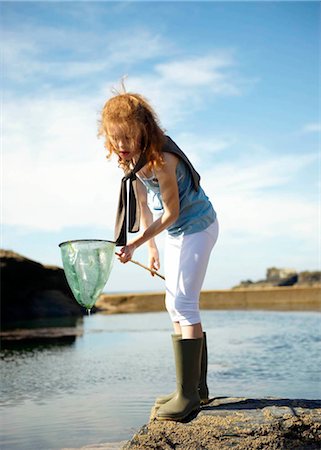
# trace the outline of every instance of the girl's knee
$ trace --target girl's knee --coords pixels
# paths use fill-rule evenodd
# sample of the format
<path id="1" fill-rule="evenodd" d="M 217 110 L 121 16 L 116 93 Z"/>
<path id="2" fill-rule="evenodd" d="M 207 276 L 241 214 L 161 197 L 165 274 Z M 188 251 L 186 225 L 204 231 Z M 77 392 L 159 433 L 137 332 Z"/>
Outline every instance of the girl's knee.
<path id="1" fill-rule="evenodd" d="M 169 314 L 172 321 L 173 322 L 179 322 L 177 312 L 175 308 L 175 300 L 172 296 L 166 295 L 165 302 L 165 306 L 168 313 Z"/>
<path id="2" fill-rule="evenodd" d="M 180 296 L 175 298 L 175 309 L 179 317 L 179 321 L 181 326 L 192 325 L 199 323 L 200 321 L 199 303 L 198 299 L 191 299 L 184 297 Z"/>

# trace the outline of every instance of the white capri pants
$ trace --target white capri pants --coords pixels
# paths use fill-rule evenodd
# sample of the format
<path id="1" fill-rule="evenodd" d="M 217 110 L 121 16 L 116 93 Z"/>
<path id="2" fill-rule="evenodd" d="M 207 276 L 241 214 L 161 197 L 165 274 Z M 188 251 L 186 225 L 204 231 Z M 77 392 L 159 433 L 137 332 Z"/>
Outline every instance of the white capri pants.
<path id="1" fill-rule="evenodd" d="M 166 296 L 165 300 L 166 308 L 173 322 L 179 322 L 181 326 L 191 325 L 196 324 L 201 322 L 199 310 L 199 298 L 201 289 L 205 276 L 211 252 L 218 238 L 219 227 L 217 218 L 208 228 L 202 231 L 191 234 L 175 237 L 168 235 L 166 236 L 164 257 L 164 263 L 166 283 Z"/>

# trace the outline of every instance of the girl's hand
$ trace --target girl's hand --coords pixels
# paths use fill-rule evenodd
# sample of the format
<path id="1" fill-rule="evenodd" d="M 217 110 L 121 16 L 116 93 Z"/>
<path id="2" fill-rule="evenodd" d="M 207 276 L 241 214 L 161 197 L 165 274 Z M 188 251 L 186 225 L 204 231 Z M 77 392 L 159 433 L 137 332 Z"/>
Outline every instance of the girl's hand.
<path id="1" fill-rule="evenodd" d="M 149 268 L 152 270 L 159 270 L 160 266 L 159 253 L 157 247 L 150 247 L 149 250 Z M 155 273 L 151 272 L 151 275 L 154 276 L 154 274 Z"/>
<path id="2" fill-rule="evenodd" d="M 118 253 L 117 254 L 119 261 L 123 263 L 127 263 L 128 261 L 132 259 L 134 252 L 136 249 L 136 245 L 132 243 L 128 243 L 126 246 L 122 247 Z"/>

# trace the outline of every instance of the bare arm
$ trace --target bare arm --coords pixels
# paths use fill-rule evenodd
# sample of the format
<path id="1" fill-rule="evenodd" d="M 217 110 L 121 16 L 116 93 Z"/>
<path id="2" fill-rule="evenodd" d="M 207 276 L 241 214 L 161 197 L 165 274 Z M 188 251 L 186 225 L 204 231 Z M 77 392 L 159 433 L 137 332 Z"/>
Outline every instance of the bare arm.
<path id="1" fill-rule="evenodd" d="M 147 196 L 147 190 L 143 183 L 138 179 L 137 182 L 137 194 L 141 212 L 140 217 L 140 221 L 141 229 L 145 230 L 152 225 L 153 221 L 153 215 L 148 205 Z M 154 238 L 152 238 L 147 241 L 148 251 L 148 264 L 150 269 L 154 270 L 158 270 L 160 267 L 160 261 L 158 249 Z M 151 272 L 152 276 L 154 276 L 154 272 Z"/>
<path id="2" fill-rule="evenodd" d="M 164 212 L 160 218 L 149 224 L 148 219 L 146 223 L 148 226 L 141 235 L 135 238 L 126 246 L 122 248 L 120 252 L 121 254 L 120 259 L 122 262 L 126 262 L 130 260 L 136 248 L 158 235 L 176 221 L 179 215 L 179 197 L 176 173 L 176 167 L 178 162 L 178 158 L 172 154 L 164 152 L 164 159 L 165 162 L 163 166 L 155 171 L 160 187 Z M 147 215 L 146 214 L 145 219 L 146 221 Z"/>
<path id="3" fill-rule="evenodd" d="M 145 230 L 142 235 L 134 239 L 132 242 L 138 247 L 164 230 L 177 220 L 179 213 L 179 196 L 176 175 L 176 168 L 178 161 L 177 157 L 169 153 L 164 153 L 164 157 L 165 163 L 161 169 L 155 171 L 160 187 L 164 212 L 160 218 L 150 224 Z"/>
<path id="4" fill-rule="evenodd" d="M 142 182 L 138 179 L 137 180 L 137 188 L 138 200 L 140 207 L 141 212 L 140 219 L 141 225 L 141 229 L 146 230 L 153 222 L 153 216 L 151 211 L 148 205 L 147 198 L 147 192 L 146 188 Z M 147 240 L 147 245 L 152 248 L 156 247 L 155 241 L 152 237 L 148 242 Z"/>

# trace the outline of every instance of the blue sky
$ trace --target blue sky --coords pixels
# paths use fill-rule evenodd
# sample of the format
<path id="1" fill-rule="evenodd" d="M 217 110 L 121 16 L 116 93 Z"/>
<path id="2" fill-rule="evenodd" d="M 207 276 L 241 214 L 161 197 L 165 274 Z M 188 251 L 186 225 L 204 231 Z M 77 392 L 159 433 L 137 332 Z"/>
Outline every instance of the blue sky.
<path id="1" fill-rule="evenodd" d="M 202 184 L 217 211 L 221 229 L 220 239 L 213 253 L 204 285 L 205 289 L 228 288 L 245 279 L 263 279 L 267 266 L 290 267 L 299 271 L 319 269 L 320 265 L 318 230 L 320 226 L 318 200 L 320 192 L 320 71 L 320 5 L 315 2 L 1 2 L 2 78 L 2 149 L 3 169 L 2 246 L 45 264 L 61 265 L 58 245 L 61 241 L 80 238 L 112 239 L 119 185 L 121 175 L 116 163 L 105 161 L 103 142 L 96 137 L 99 112 L 122 76 L 127 75 L 126 89 L 144 94 L 156 109 L 167 132 L 189 156 L 202 176 Z M 105 291 L 162 290 L 164 284 L 133 264 L 121 265 L 116 261 Z M 143 247 L 134 256 L 144 263 L 148 260 Z M 158 242 L 162 254 L 164 237 L 160 235 Z"/>

